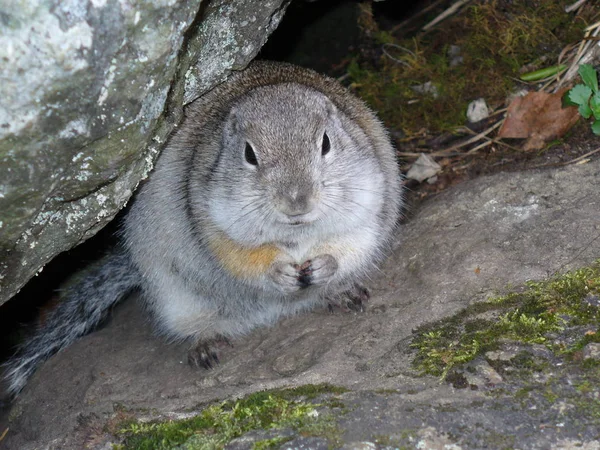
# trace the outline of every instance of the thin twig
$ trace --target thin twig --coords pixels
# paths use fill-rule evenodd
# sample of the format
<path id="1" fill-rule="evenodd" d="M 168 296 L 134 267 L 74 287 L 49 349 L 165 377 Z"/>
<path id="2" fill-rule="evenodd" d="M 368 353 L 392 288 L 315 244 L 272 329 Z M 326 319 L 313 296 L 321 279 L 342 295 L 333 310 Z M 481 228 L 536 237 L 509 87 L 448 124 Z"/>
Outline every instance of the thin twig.
<path id="1" fill-rule="evenodd" d="M 415 152 L 397 152 L 395 153 L 399 156 L 410 157 L 414 157 L 418 158 L 423 152 L 413 153 Z"/>
<path id="2" fill-rule="evenodd" d="M 9 430 L 9 428 L 6 428 L 2 434 L 0 436 L 0 441 L 2 441 L 5 437 L 7 434 Z"/>
<path id="3" fill-rule="evenodd" d="M 418 153 L 410 152 L 397 152 L 397 155 L 400 156 L 414 158 L 418 158 L 423 152 L 429 156 L 434 157 L 460 157 L 465 155 L 465 153 L 456 151 L 457 152 L 448 152 L 441 150 L 442 151 L 431 152 L 423 151 Z"/>
<path id="4" fill-rule="evenodd" d="M 471 144 L 480 140 L 499 127 L 500 127 L 503 121 L 501 120 L 489 128 L 475 135 L 471 138 L 461 143 L 456 145 L 440 151 L 441 152 L 449 152 L 465 146 Z"/>
<path id="5" fill-rule="evenodd" d="M 463 156 L 474 152 L 475 151 L 492 143 L 496 143 L 508 146 L 508 145 L 487 137 L 487 135 L 502 125 L 503 120 L 500 120 L 486 130 L 474 135 L 469 139 L 456 145 L 438 151 L 426 153 L 431 156 Z M 481 140 L 486 138 L 486 142 L 466 152 L 456 152 L 456 150 Z M 422 152 L 417 153 L 411 152 L 397 152 L 398 156 L 413 157 L 418 157 Z M 459 129 L 473 134 L 475 132 L 465 127 Z M 495 115 L 506 110 L 502 110 L 494 113 Z"/>
<path id="6" fill-rule="evenodd" d="M 387 43 L 382 46 L 382 50 L 385 55 L 393 61 L 399 64 L 401 64 L 407 67 L 411 67 L 410 66 L 406 61 L 403 61 L 393 56 L 387 51 L 386 47 L 390 47 L 398 49 L 411 54 L 411 55 L 416 56 L 412 51 L 408 49 L 397 44 L 391 43 Z"/>
<path id="7" fill-rule="evenodd" d="M 574 3 L 566 7 L 565 8 L 565 12 L 570 13 L 580 8 L 587 0 L 579 0 Z"/>
<path id="8" fill-rule="evenodd" d="M 585 28 L 585 31 L 590 31 L 595 29 L 600 28 L 600 21 L 597 22 Z"/>
<path id="9" fill-rule="evenodd" d="M 559 167 L 563 167 L 569 165 L 574 164 L 581 161 L 590 156 L 598 152 L 600 152 L 600 148 L 593 151 L 580 156 L 570 161 L 564 162 L 557 162 L 553 163 L 541 164 L 533 166 L 530 166 L 530 168 L 535 169 L 542 168 Z"/>
<path id="10" fill-rule="evenodd" d="M 501 114 L 507 111 L 509 109 L 508 108 L 504 108 L 495 111 L 491 113 L 490 114 L 488 117 L 492 117 L 496 115 Z"/>
<path id="11" fill-rule="evenodd" d="M 482 148 L 486 147 L 492 144 L 493 142 L 494 141 L 490 139 L 467 151 L 465 154 L 468 155 L 475 153 Z"/>
<path id="12" fill-rule="evenodd" d="M 560 88 L 563 83 L 574 78 L 577 69 L 580 64 L 588 62 L 587 60 L 592 57 L 588 51 L 592 45 L 596 43 L 588 38 L 593 37 L 591 38 L 597 37 L 600 32 L 600 22 L 596 22 L 596 23 L 586 28 L 584 36 L 579 45 L 576 55 L 562 80 L 558 83 L 557 88 Z"/>
<path id="13" fill-rule="evenodd" d="M 572 160 L 562 164 L 563 165 L 568 165 L 576 163 L 579 161 L 584 159 L 596 153 L 600 152 L 600 148 L 599 148 L 595 150 L 587 153 Z"/>
<path id="14" fill-rule="evenodd" d="M 496 144 L 501 145 L 510 149 L 518 152 L 522 152 L 522 149 L 512 146 L 504 142 L 497 138 L 491 138 L 487 136 L 483 136 L 482 138 Z M 466 128 L 471 134 L 476 134 L 471 130 L 467 128 Z"/>
<path id="15" fill-rule="evenodd" d="M 524 151 L 523 150 L 514 146 L 508 144 L 504 142 L 499 139 L 495 138 L 491 138 L 485 137 L 485 139 L 487 139 L 496 144 L 499 145 L 506 147 L 512 150 L 520 153 Z"/>
<path id="16" fill-rule="evenodd" d="M 390 30 L 390 34 L 394 34 L 397 31 L 401 29 L 408 24 L 413 21 L 425 14 L 426 14 L 431 10 L 437 7 L 441 3 L 447 0 L 438 0 L 430 5 L 422 9 L 414 15 L 395 26 Z"/>
<path id="17" fill-rule="evenodd" d="M 455 13 L 463 6 L 472 0 L 459 0 L 446 10 L 422 28 L 423 31 L 427 31 L 451 15 Z"/>
<path id="18" fill-rule="evenodd" d="M 557 61 L 557 65 L 565 64 L 567 67 L 550 78 L 551 79 L 538 90 L 546 92 L 556 92 L 561 84 L 562 79 L 561 78 L 562 75 L 567 73 L 570 65 L 569 61 L 572 61 L 576 54 L 573 50 L 577 47 L 577 44 L 570 44 L 563 48 L 563 49 L 559 55 Z"/>

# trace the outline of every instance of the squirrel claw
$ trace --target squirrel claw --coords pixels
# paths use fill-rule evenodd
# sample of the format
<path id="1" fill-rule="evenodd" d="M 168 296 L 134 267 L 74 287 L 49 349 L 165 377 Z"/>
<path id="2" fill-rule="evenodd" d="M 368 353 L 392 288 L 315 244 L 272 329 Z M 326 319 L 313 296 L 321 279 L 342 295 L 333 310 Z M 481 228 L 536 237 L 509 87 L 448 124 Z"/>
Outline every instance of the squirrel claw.
<path id="1" fill-rule="evenodd" d="M 309 277 L 303 274 L 303 267 L 297 264 L 283 263 L 279 263 L 274 266 L 270 275 L 272 280 L 280 291 L 286 294 L 290 294 L 296 292 L 302 288 L 310 285 Z"/>
<path id="2" fill-rule="evenodd" d="M 274 266 L 270 274 L 271 278 L 275 283 L 279 289 L 285 293 L 292 293 L 313 285 L 323 285 L 330 281 L 338 269 L 338 264 L 334 257 L 328 254 L 324 254 L 308 260 L 301 264 L 279 263 Z"/>
<path id="3" fill-rule="evenodd" d="M 302 266 L 302 270 L 300 274 L 299 282 L 307 281 L 308 284 L 323 285 L 330 281 L 337 271 L 338 267 L 338 263 L 334 257 L 328 254 L 320 255 L 311 260 L 306 261 Z"/>
<path id="4" fill-rule="evenodd" d="M 201 341 L 189 349 L 188 354 L 188 364 L 195 368 L 211 369 L 215 367 L 219 364 L 219 358 L 217 353 L 212 344 L 212 341 Z"/>
<path id="5" fill-rule="evenodd" d="M 360 284 L 354 283 L 353 287 L 333 297 L 329 298 L 328 309 L 330 313 L 333 313 L 335 308 L 341 309 L 344 312 L 365 312 L 365 305 L 370 298 L 370 294 L 367 288 Z"/>

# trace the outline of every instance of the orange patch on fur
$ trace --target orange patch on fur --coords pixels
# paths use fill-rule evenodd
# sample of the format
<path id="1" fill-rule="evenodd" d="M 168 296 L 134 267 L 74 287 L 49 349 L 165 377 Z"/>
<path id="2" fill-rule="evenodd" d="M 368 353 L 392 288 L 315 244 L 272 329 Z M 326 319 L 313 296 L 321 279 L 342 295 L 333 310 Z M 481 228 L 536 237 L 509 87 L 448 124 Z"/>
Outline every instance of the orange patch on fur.
<path id="1" fill-rule="evenodd" d="M 272 263 L 280 252 L 276 246 L 268 244 L 255 248 L 246 248 L 239 245 L 221 234 L 211 239 L 209 243 L 212 251 L 225 269 L 235 276 L 241 278 L 254 278 L 266 273 Z"/>

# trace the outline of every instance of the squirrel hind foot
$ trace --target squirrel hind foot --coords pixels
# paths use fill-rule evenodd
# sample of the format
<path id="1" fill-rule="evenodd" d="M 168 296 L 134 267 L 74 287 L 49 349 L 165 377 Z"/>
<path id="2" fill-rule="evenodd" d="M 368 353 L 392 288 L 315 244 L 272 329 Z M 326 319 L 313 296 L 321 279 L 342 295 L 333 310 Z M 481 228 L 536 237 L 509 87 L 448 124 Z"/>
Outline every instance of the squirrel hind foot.
<path id="1" fill-rule="evenodd" d="M 188 351 L 187 357 L 189 365 L 194 368 L 211 370 L 220 364 L 219 352 L 218 349 L 224 344 L 232 348 L 233 346 L 228 338 L 220 336 L 216 338 L 205 340 L 200 340 L 193 344 Z"/>
<path id="2" fill-rule="evenodd" d="M 366 304 L 370 298 L 369 290 L 363 285 L 355 282 L 351 288 L 336 295 L 328 298 L 328 308 L 330 312 L 334 312 L 335 309 L 339 309 L 343 312 L 365 312 Z"/>

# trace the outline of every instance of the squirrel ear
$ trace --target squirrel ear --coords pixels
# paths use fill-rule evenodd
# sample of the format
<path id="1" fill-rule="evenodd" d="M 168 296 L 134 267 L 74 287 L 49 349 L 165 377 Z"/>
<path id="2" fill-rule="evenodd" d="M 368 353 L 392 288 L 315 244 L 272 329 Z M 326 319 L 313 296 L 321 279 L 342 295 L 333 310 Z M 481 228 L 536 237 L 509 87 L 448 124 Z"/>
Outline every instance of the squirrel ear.
<path id="1" fill-rule="evenodd" d="M 237 114 L 237 108 L 233 107 L 230 111 L 228 115 L 225 123 L 225 127 L 227 131 L 233 134 L 235 134 L 239 131 L 240 127 L 239 120 Z"/>
<path id="2" fill-rule="evenodd" d="M 343 114 L 340 114 L 339 110 L 333 102 L 328 102 L 326 108 L 327 114 L 327 118 L 329 122 L 334 128 L 339 129 L 344 129 L 342 118 Z"/>
<path id="3" fill-rule="evenodd" d="M 337 108 L 331 101 L 327 101 L 326 104 L 326 109 L 328 117 L 331 118 L 336 116 L 338 112 Z"/>

